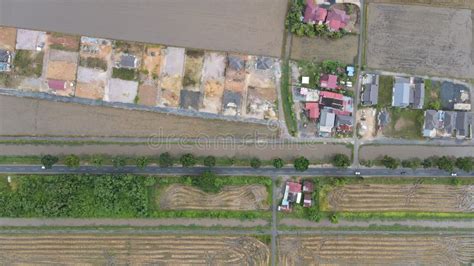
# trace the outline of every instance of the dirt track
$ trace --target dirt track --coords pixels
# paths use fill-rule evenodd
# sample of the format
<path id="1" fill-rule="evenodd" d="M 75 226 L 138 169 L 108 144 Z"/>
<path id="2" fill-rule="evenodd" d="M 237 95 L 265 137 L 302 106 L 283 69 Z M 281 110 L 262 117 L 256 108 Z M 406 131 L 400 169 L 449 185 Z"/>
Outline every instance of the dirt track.
<path id="1" fill-rule="evenodd" d="M 93 0 L 68 0 L 60 1 L 38 0 L 0 0 L 0 25 L 9 25 L 21 28 L 38 29 L 83 35 L 147 42 L 186 47 L 216 50 L 243 52 L 260 55 L 281 56 L 284 31 L 284 21 L 288 2 L 284 0 L 245 0 L 233 1 L 211 0 L 200 0 L 198 5 L 194 0 L 142 0 L 138 1 L 112 0 L 97 1 Z"/>

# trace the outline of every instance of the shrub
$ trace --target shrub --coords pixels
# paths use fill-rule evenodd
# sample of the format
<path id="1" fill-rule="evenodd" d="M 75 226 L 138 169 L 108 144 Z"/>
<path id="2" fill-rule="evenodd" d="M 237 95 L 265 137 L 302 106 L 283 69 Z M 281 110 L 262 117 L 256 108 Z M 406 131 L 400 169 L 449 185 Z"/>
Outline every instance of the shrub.
<path id="1" fill-rule="evenodd" d="M 458 186 L 462 183 L 461 182 L 460 179 L 459 179 L 455 177 L 451 179 L 451 185 Z"/>
<path id="2" fill-rule="evenodd" d="M 117 168 L 124 167 L 126 164 L 126 160 L 125 158 L 120 156 L 117 156 L 112 159 L 113 167 Z"/>
<path id="3" fill-rule="evenodd" d="M 59 158 L 55 156 L 49 155 L 45 155 L 41 158 L 41 162 L 43 166 L 47 169 L 51 169 L 53 165 L 59 161 Z"/>
<path id="4" fill-rule="evenodd" d="M 164 168 L 167 167 L 171 167 L 173 164 L 173 159 L 171 155 L 167 152 L 160 154 L 159 159 L 159 166 Z"/>
<path id="5" fill-rule="evenodd" d="M 217 179 L 215 175 L 211 172 L 210 171 L 206 171 L 200 176 L 196 176 L 192 177 L 192 185 L 197 187 L 206 192 L 216 193 L 220 191 L 221 187 L 216 180 Z"/>
<path id="6" fill-rule="evenodd" d="M 329 216 L 329 218 L 331 222 L 331 223 L 336 224 L 339 222 L 337 213 L 331 213 Z"/>
<path id="7" fill-rule="evenodd" d="M 274 167 L 278 169 L 283 167 L 284 166 L 284 162 L 283 159 L 279 158 L 275 158 L 272 163 Z"/>
<path id="8" fill-rule="evenodd" d="M 149 186 L 150 187 L 155 185 L 156 184 L 156 180 L 155 177 L 146 177 L 144 183 L 145 186 Z"/>
<path id="9" fill-rule="evenodd" d="M 308 169 L 309 165 L 309 160 L 302 156 L 294 160 L 294 166 L 297 171 L 306 171 Z"/>
<path id="10" fill-rule="evenodd" d="M 387 168 L 391 169 L 395 169 L 399 167 L 399 161 L 396 159 L 392 157 L 388 156 L 384 156 L 382 160 L 382 164 Z"/>
<path id="11" fill-rule="evenodd" d="M 348 156 L 343 154 L 337 154 L 333 157 L 332 162 L 332 164 L 337 167 L 342 168 L 346 168 L 350 166 L 350 160 Z"/>
<path id="12" fill-rule="evenodd" d="M 455 166 L 460 169 L 466 172 L 471 172 L 473 169 L 474 165 L 474 161 L 472 157 L 460 157 L 456 159 Z"/>
<path id="13" fill-rule="evenodd" d="M 252 158 L 250 161 L 250 166 L 255 169 L 260 168 L 262 163 L 261 164 L 261 160 L 257 158 Z"/>
<path id="14" fill-rule="evenodd" d="M 94 155 L 91 157 L 91 161 L 92 165 L 96 166 L 97 167 L 101 167 L 103 164 L 104 159 L 102 155 Z"/>
<path id="15" fill-rule="evenodd" d="M 188 153 L 181 156 L 180 161 L 183 167 L 191 167 L 195 165 L 196 163 L 196 157 L 195 159 L 194 155 Z"/>
<path id="16" fill-rule="evenodd" d="M 145 168 L 148 164 L 149 163 L 149 159 L 147 157 L 143 156 L 142 157 L 138 157 L 136 160 L 136 166 L 141 169 Z"/>
<path id="17" fill-rule="evenodd" d="M 67 156 L 66 155 L 65 161 L 65 165 L 70 168 L 78 168 L 80 165 L 80 158 L 76 155 L 72 154 Z"/>
<path id="18" fill-rule="evenodd" d="M 204 158 L 203 164 L 207 167 L 214 167 L 216 164 L 216 158 L 213 156 L 208 156 Z"/>
<path id="19" fill-rule="evenodd" d="M 442 170 L 449 171 L 447 172 L 452 172 L 454 169 L 454 159 L 451 158 L 446 156 L 442 156 L 436 160 L 436 164 L 439 169 Z"/>
<path id="20" fill-rule="evenodd" d="M 435 159 L 434 157 L 431 157 L 424 159 L 422 163 L 421 163 L 424 168 L 430 168 L 434 166 L 435 164 Z"/>
<path id="21" fill-rule="evenodd" d="M 124 80 L 128 80 L 132 81 L 136 79 L 136 71 L 132 69 L 120 68 L 113 68 L 112 77 L 112 78 L 116 78 Z"/>
<path id="22" fill-rule="evenodd" d="M 411 158 L 413 159 L 406 160 L 402 160 L 401 164 L 402 166 L 402 167 L 415 169 L 419 167 L 421 164 L 421 163 L 420 159 L 416 158 Z"/>
<path id="23" fill-rule="evenodd" d="M 86 57 L 88 58 L 81 58 L 80 61 L 80 65 L 83 67 L 99 69 L 103 71 L 107 71 L 107 63 L 104 59 L 91 57 Z"/>

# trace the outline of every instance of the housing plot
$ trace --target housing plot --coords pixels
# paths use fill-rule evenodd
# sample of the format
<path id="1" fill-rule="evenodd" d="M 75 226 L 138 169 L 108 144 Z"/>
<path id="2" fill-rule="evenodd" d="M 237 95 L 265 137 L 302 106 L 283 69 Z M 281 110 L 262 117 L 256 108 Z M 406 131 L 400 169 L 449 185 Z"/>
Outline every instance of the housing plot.
<path id="1" fill-rule="evenodd" d="M 225 71 L 227 57 L 224 53 L 214 52 L 207 52 L 204 57 L 203 74 L 203 92 L 204 94 L 202 107 L 201 107 L 200 111 L 214 113 L 220 113 L 222 106 L 222 100 L 224 91 Z"/>
<path id="2" fill-rule="evenodd" d="M 164 209 L 179 210 L 179 209 L 188 210 L 268 210 L 269 208 L 267 188 L 263 185 L 230 186 L 226 186 L 218 193 L 207 193 L 197 188 L 179 184 L 174 184 L 169 186 L 160 194 L 159 203 L 160 209 Z"/>
<path id="3" fill-rule="evenodd" d="M 379 212 L 402 211 L 439 212 L 474 212 L 474 185 L 460 186 L 438 185 L 425 185 L 421 184 L 401 185 L 367 184 L 353 184 L 336 187 L 328 192 L 327 197 L 327 207 L 323 204 L 321 207 L 330 211 L 343 211 Z"/>
<path id="4" fill-rule="evenodd" d="M 184 67 L 183 88 L 180 95 L 180 108 L 186 109 L 199 110 L 201 103 L 201 84 L 202 72 L 204 57 L 204 51 L 192 50 L 186 50 L 186 58 Z"/>
<path id="5" fill-rule="evenodd" d="M 47 34 L 47 42 L 50 49 L 63 50 L 63 51 L 78 52 L 79 50 L 80 40 L 80 36 L 74 35 L 63 34 L 63 33 L 52 32 Z"/>
<path id="6" fill-rule="evenodd" d="M 161 90 L 161 105 L 169 107 L 179 107 L 180 101 L 180 92 L 182 88 L 182 82 L 184 69 L 185 53 L 185 48 L 167 47 L 164 51 L 164 64 L 161 73 L 161 78 L 160 82 Z"/>
<path id="7" fill-rule="evenodd" d="M 441 8 L 426 6 L 379 4 L 370 3 L 368 7 L 367 61 L 370 68 L 391 70 L 404 73 L 414 73 L 422 75 L 445 76 L 461 78 L 472 78 L 474 74 L 474 67 L 472 11 L 467 9 L 459 9 Z"/>
<path id="8" fill-rule="evenodd" d="M 225 75 L 225 80 L 222 110 L 222 114 L 233 116 L 242 114 L 242 98 L 246 93 L 247 89 L 246 78 L 246 65 L 248 58 L 248 56 L 237 54 L 229 54 L 227 60 L 227 65 Z"/>
<path id="9" fill-rule="evenodd" d="M 223 236 L 187 235 L 123 235 L 56 234 L 52 235 L 44 234 L 37 234 L 33 235 L 0 235 L 0 252 L 3 264 L 43 264 L 102 265 L 127 263 L 133 265 L 263 265 L 269 265 L 270 252 L 267 246 L 255 238 L 247 236 Z"/>
<path id="10" fill-rule="evenodd" d="M 78 97 L 92 99 L 103 99 L 105 94 L 105 89 L 108 84 L 108 80 L 111 74 L 112 60 L 112 41 L 104 39 L 85 37 L 81 37 L 80 60 L 80 65 L 78 69 L 77 82 L 75 96 Z"/>
<path id="11" fill-rule="evenodd" d="M 445 236 L 433 235 L 405 235 L 401 236 L 387 235 L 375 235 L 350 235 L 292 236 L 280 236 L 278 240 L 278 256 L 280 265 L 465 265 L 471 263 L 474 258 L 474 238 L 469 235 L 449 235 Z"/>
<path id="12" fill-rule="evenodd" d="M 48 52 L 47 66 L 46 71 L 46 77 L 48 84 L 49 89 L 52 93 L 63 96 L 74 96 L 75 83 L 78 65 L 78 60 L 79 54 L 76 52 L 63 51 L 63 50 L 50 49 Z"/>
<path id="13" fill-rule="evenodd" d="M 4 50 L 13 51 L 15 50 L 16 37 L 17 33 L 17 29 L 15 28 L 4 27 L 0 27 L 0 49 Z"/>
<path id="14" fill-rule="evenodd" d="M 159 77 L 162 65 L 162 58 L 163 56 L 162 51 L 163 47 L 158 45 L 145 45 L 145 51 L 143 54 L 143 61 L 142 68 L 140 72 L 140 84 L 138 90 L 138 99 L 137 103 L 142 105 L 151 106 L 157 106 L 159 99 Z"/>

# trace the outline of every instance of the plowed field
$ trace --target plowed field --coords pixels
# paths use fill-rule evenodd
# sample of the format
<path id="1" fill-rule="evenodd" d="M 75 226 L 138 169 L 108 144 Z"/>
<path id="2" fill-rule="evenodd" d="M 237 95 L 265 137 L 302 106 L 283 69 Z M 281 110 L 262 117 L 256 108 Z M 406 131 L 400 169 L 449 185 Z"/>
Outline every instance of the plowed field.
<path id="1" fill-rule="evenodd" d="M 279 259 L 280 265 L 466 265 L 474 260 L 474 238 L 470 235 L 463 236 L 459 235 L 453 236 L 437 236 L 433 235 L 417 236 L 361 235 L 347 235 L 333 236 L 308 236 L 304 237 L 286 236 L 279 238 Z"/>
<path id="2" fill-rule="evenodd" d="M 42 235 L 0 235 L 0 260 L 3 265 L 84 265 L 269 265 L 269 248 L 255 238 L 244 236 L 229 237 L 225 236 L 152 236 L 136 235 L 132 236 L 118 235 Z"/>
<path id="3" fill-rule="evenodd" d="M 266 187 L 262 185 L 232 186 L 225 186 L 218 194 L 207 193 L 194 187 L 177 184 L 173 184 L 166 188 L 159 199 L 159 203 L 160 209 L 174 209 L 215 210 L 260 210 L 269 208 L 267 201 L 268 193 Z"/>
<path id="4" fill-rule="evenodd" d="M 335 188 L 329 192 L 327 197 L 328 203 L 328 208 L 333 211 L 416 211 L 439 212 L 474 212 L 474 186 L 422 185 L 424 184 L 397 185 L 367 184 L 365 185 L 347 185 Z"/>

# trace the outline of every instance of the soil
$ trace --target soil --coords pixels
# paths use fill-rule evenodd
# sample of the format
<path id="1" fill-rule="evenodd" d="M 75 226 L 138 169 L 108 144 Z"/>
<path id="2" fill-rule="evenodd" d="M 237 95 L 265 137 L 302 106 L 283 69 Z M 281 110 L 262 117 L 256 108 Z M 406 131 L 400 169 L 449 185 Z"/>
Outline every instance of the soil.
<path id="1" fill-rule="evenodd" d="M 321 38 L 297 37 L 293 36 L 290 58 L 296 60 L 312 60 L 319 62 L 326 60 L 334 60 L 339 61 L 345 64 L 355 64 L 358 51 L 358 35 L 347 35 L 340 39 L 332 40 Z"/>
<path id="2" fill-rule="evenodd" d="M 2 27 L 0 27 L 0 49 L 9 50 L 9 51 L 13 51 L 15 50 L 16 40 L 16 32 L 17 32 L 16 28 Z"/>
<path id="3" fill-rule="evenodd" d="M 79 51 L 80 40 L 80 36 L 70 35 L 59 33 L 48 33 L 47 36 L 47 41 L 49 46 L 56 46 L 56 45 L 61 47 L 61 50 L 74 51 Z M 59 48 L 54 48 L 57 49 Z"/>
<path id="4" fill-rule="evenodd" d="M 158 90 L 155 86 L 148 85 L 144 84 L 143 84 L 139 86 L 138 91 L 138 104 L 148 106 L 157 106 Z"/>
<path id="5" fill-rule="evenodd" d="M 169 185 L 160 195 L 159 202 L 159 208 L 164 209 L 177 210 L 181 209 L 194 210 L 251 210 L 269 210 L 269 205 L 267 201 L 268 195 L 266 187 L 262 185 L 230 186 L 226 186 L 218 193 L 206 193 L 199 189 L 189 186 L 178 184 Z"/>
<path id="6" fill-rule="evenodd" d="M 171 115 L 162 113 L 139 111 L 77 104 L 73 103 L 63 103 L 37 99 L 21 98 L 9 96 L 0 96 L 0 135 L 26 135 L 79 136 L 127 136 L 146 137 L 155 136 L 168 137 L 229 136 L 242 137 L 257 132 L 262 138 L 266 138 L 277 135 L 277 132 L 272 131 L 264 125 L 260 125 L 241 122 L 231 122 L 220 120 L 210 120 Z"/>
<path id="7" fill-rule="evenodd" d="M 374 211 L 378 212 L 393 211 L 410 211 L 433 212 L 474 212 L 474 186 L 425 185 L 421 184 L 405 185 L 397 185 L 370 184 L 366 185 L 347 185 L 333 189 L 327 195 L 329 211 L 365 211 L 369 212 Z"/>
<path id="8" fill-rule="evenodd" d="M 358 126 L 362 124 L 367 128 L 365 129 L 359 129 L 359 134 L 363 140 L 370 140 L 374 138 L 375 137 L 377 133 L 376 124 L 376 109 L 374 108 L 364 108 L 362 109 L 358 109 L 357 112 L 357 120 L 359 124 Z M 364 117 L 364 121 L 361 120 L 362 117 Z"/>
<path id="9" fill-rule="evenodd" d="M 149 80 L 153 79 L 153 76 L 159 76 L 160 74 L 161 69 L 162 53 L 162 48 L 158 46 L 148 46 L 145 48 L 145 52 L 143 56 L 143 68 L 147 70 L 148 74 L 147 73 L 147 77 Z"/>
<path id="10" fill-rule="evenodd" d="M 253 237 L 243 236 L 229 236 L 181 235 L 130 235 L 118 234 L 114 235 L 106 234 L 65 234 L 5 235 L 0 235 L 0 254 L 3 263 L 13 265 L 17 264 L 82 265 L 112 265 L 125 263 L 132 265 L 203 265 L 207 264 L 226 265 L 234 264 L 239 265 L 246 264 L 263 266 L 269 264 L 270 252 L 266 245 Z"/>
<path id="11" fill-rule="evenodd" d="M 224 86 L 223 82 L 216 81 L 214 80 L 210 80 L 205 83 L 204 88 L 204 92 L 203 107 L 199 110 L 203 112 L 208 112 L 217 114 L 220 113 L 222 105 L 222 99 L 224 91 Z"/>
<path id="12" fill-rule="evenodd" d="M 161 104 L 168 107 L 179 107 L 180 96 L 180 92 L 182 87 L 182 77 L 180 76 L 162 76 L 161 81 L 161 88 L 162 92 L 161 97 Z"/>
<path id="13" fill-rule="evenodd" d="M 436 265 L 462 265 L 469 264 L 474 258 L 472 250 L 474 240 L 471 236 L 455 235 L 442 236 L 438 235 L 427 235 L 417 236 L 407 235 L 401 236 L 368 234 L 366 235 L 332 235 L 310 236 L 281 236 L 278 240 L 279 261 L 281 265 Z"/>
<path id="14" fill-rule="evenodd" d="M 196 52 L 191 50 L 187 50 L 186 54 L 185 71 L 184 70 L 183 85 L 185 90 L 196 91 L 200 91 L 200 86 L 204 57 L 204 53 L 200 51 Z"/>
<path id="15" fill-rule="evenodd" d="M 77 64 L 71 63 L 64 61 L 49 61 L 47 67 L 47 74 L 46 78 L 48 79 L 52 79 L 68 81 L 72 81 L 76 80 L 76 78 Z"/>
<path id="16" fill-rule="evenodd" d="M 89 99 L 102 100 L 104 96 L 104 89 L 104 84 L 100 82 L 95 82 L 89 83 L 77 82 L 75 93 L 76 98 L 77 97 Z"/>
<path id="17" fill-rule="evenodd" d="M 398 4 L 409 5 L 411 4 L 416 5 L 420 5 L 437 6 L 441 7 L 460 8 L 474 9 L 474 2 L 470 0 L 367 0 L 367 2 L 372 3 L 385 3 Z"/>

